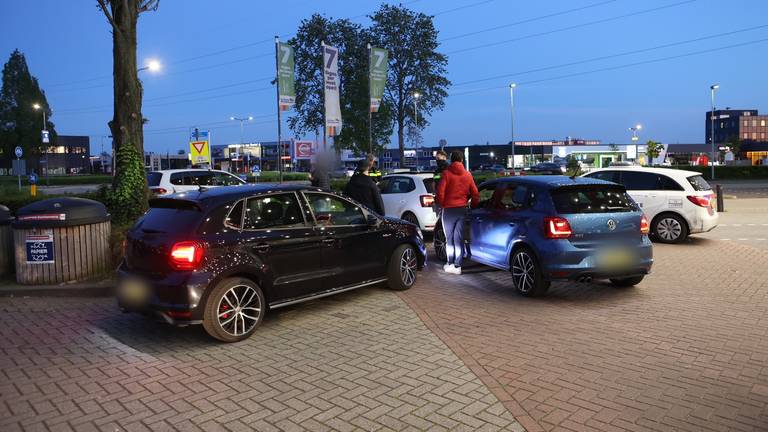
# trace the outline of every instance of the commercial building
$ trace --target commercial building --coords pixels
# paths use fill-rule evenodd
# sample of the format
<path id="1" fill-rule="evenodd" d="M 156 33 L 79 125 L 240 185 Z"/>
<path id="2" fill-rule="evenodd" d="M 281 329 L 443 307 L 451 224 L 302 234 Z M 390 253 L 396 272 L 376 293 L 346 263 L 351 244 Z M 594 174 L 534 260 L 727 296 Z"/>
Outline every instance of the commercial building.
<path id="1" fill-rule="evenodd" d="M 145 152 L 145 168 L 150 171 L 166 170 L 171 169 L 184 169 L 190 167 L 191 165 L 189 154 L 185 153 L 181 154 Z"/>
<path id="2" fill-rule="evenodd" d="M 56 139 L 55 145 L 45 148 L 43 153 L 37 162 L 35 170 L 42 175 L 58 175 L 88 173 L 90 172 L 90 140 L 88 136 L 78 136 L 58 135 Z M 31 168 L 28 161 L 28 169 Z M 32 157 L 27 160 L 31 161 Z"/>
<path id="3" fill-rule="evenodd" d="M 714 112 L 714 136 L 715 144 L 718 148 L 726 146 L 728 142 L 735 138 L 741 139 L 742 143 L 738 156 L 751 160 L 752 164 L 758 164 L 768 156 L 768 115 L 759 115 L 759 111 L 754 109 L 746 110 L 736 110 L 728 108 L 724 110 L 707 111 L 705 121 L 705 142 L 711 146 L 711 128 L 712 124 L 711 117 Z"/>

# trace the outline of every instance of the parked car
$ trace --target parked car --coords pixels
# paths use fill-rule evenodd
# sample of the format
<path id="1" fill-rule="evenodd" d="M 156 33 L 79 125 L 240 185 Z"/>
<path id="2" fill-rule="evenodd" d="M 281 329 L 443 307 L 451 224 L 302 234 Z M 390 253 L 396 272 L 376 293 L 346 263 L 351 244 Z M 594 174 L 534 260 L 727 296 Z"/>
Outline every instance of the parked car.
<path id="1" fill-rule="evenodd" d="M 707 232 L 715 228 L 718 223 L 718 214 L 715 210 L 715 196 L 711 187 L 699 172 L 662 168 L 632 167 L 616 167 L 597 170 L 585 175 L 585 177 L 604 180 L 624 185 L 630 195 L 641 207 L 649 219 L 652 237 L 662 243 L 681 243 L 691 234 Z"/>
<path id="2" fill-rule="evenodd" d="M 351 178 L 354 173 L 354 169 L 348 168 L 340 168 L 329 172 L 329 177 L 333 179 L 346 179 Z"/>
<path id="3" fill-rule="evenodd" d="M 204 169 L 177 169 L 173 170 L 152 171 L 147 174 L 147 179 L 150 192 L 159 196 L 198 189 L 202 186 L 207 187 L 230 186 L 235 185 L 246 184 L 245 180 L 237 176 L 224 171 Z"/>
<path id="4" fill-rule="evenodd" d="M 648 236 L 648 221 L 638 206 L 627 193 L 623 186 L 599 180 L 561 176 L 529 176 L 497 179 L 483 183 L 479 188 L 481 200 L 478 208 L 471 210 L 468 216 L 471 239 L 469 255 L 472 260 L 493 267 L 511 272 L 513 283 L 518 292 L 526 296 L 537 296 L 545 294 L 553 280 L 569 280 L 587 282 L 597 279 L 609 279 L 614 286 L 632 286 L 641 282 L 652 266 L 652 246 Z M 435 234 L 435 249 L 445 248 Z"/>
<path id="5" fill-rule="evenodd" d="M 530 167 L 529 171 L 536 173 L 554 175 L 563 175 L 566 171 L 565 166 L 552 162 L 541 162 Z"/>
<path id="6" fill-rule="evenodd" d="M 386 215 L 392 217 L 399 218 L 417 225 L 422 231 L 433 231 L 437 218 L 434 204 L 435 186 L 432 173 L 416 174 L 403 174 L 385 175 L 378 184 L 382 194 Z"/>
<path id="7" fill-rule="evenodd" d="M 177 325 L 201 324 L 212 337 L 228 343 L 242 340 L 253 334 L 269 310 L 371 285 L 386 283 L 393 290 L 405 290 L 412 286 L 425 262 L 425 248 L 420 231 L 413 225 L 400 220 L 375 215 L 343 196 L 307 186 L 291 185 L 248 185 L 240 187 L 191 191 L 150 200 L 150 209 L 127 233 L 123 258 L 118 270 L 118 304 L 123 310 L 155 313 L 169 323 Z"/>

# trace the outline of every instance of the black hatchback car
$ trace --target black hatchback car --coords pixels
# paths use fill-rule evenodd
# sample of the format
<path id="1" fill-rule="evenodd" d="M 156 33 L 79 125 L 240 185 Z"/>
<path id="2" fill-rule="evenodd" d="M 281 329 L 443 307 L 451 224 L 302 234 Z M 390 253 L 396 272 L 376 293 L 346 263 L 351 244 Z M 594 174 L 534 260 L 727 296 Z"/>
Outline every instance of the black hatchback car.
<path id="1" fill-rule="evenodd" d="M 124 258 L 118 270 L 118 304 L 124 311 L 157 312 L 165 321 L 176 325 L 201 324 L 211 336 L 225 342 L 235 342 L 249 337 L 261 323 L 267 310 L 376 284 L 386 283 L 391 289 L 406 290 L 415 283 L 417 271 L 425 265 L 426 251 L 420 230 L 412 224 L 397 219 L 380 217 L 347 197 L 319 189 L 293 185 L 242 185 L 181 193 L 151 200 L 149 210 L 128 232 L 125 244 Z"/>

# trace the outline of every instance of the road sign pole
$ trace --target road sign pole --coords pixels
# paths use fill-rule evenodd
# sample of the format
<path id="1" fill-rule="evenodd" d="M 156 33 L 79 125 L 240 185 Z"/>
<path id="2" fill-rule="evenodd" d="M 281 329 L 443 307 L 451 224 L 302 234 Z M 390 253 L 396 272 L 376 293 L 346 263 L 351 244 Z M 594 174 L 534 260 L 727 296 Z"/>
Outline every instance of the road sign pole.
<path id="1" fill-rule="evenodd" d="M 279 81 L 280 77 L 279 72 L 279 40 L 278 36 L 275 36 L 275 53 L 276 75 L 275 81 L 276 85 L 277 107 L 277 133 L 278 141 L 277 139 L 278 171 L 279 183 L 282 183 L 283 179 L 282 168 L 282 151 L 283 149 L 281 139 L 281 118 L 280 95 L 280 86 Z"/>

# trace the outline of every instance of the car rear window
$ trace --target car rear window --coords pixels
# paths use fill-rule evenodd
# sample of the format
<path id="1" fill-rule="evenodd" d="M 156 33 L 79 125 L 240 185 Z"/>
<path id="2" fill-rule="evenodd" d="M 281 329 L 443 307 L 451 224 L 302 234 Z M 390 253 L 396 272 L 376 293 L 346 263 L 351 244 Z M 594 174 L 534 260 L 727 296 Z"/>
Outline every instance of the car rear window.
<path id="1" fill-rule="evenodd" d="M 428 193 L 435 193 L 435 183 L 433 178 L 427 178 L 423 180 L 425 188 Z"/>
<path id="2" fill-rule="evenodd" d="M 695 176 L 688 177 L 687 180 L 696 191 L 708 191 L 712 189 L 708 182 L 704 179 L 702 175 L 693 175 Z"/>
<path id="3" fill-rule="evenodd" d="M 606 185 L 588 185 L 590 186 L 571 187 L 556 189 L 551 192 L 552 199 L 558 213 L 565 214 L 604 213 L 627 212 L 636 211 L 636 205 L 622 187 L 613 187 Z"/>
<path id="4" fill-rule="evenodd" d="M 159 186 L 162 178 L 162 173 L 158 172 L 151 172 L 147 174 L 148 187 L 154 187 Z"/>
<path id="5" fill-rule="evenodd" d="M 190 234 L 194 233 L 202 218 L 202 212 L 195 207 L 182 201 L 176 205 L 169 200 L 151 202 L 151 207 L 142 218 L 139 224 L 139 228 L 143 231 L 149 233 L 157 233 L 176 234 L 185 233 Z"/>

